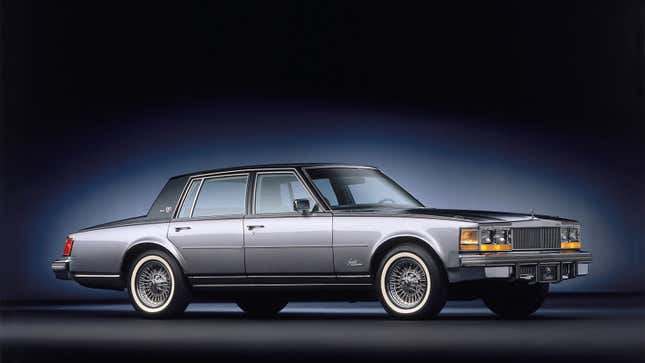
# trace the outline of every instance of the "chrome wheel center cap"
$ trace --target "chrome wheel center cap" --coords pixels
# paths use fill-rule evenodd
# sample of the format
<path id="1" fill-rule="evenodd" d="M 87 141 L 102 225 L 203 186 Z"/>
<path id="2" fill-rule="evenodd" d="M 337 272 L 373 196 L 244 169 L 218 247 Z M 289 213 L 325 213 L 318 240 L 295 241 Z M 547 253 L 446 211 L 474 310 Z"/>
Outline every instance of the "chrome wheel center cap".
<path id="1" fill-rule="evenodd" d="M 167 281 L 166 280 L 163 276 L 156 274 L 158 275 L 154 275 L 151 282 L 152 284 L 153 289 L 155 289 L 157 293 L 158 292 L 162 290 L 163 286 Z"/>
<path id="2" fill-rule="evenodd" d="M 413 273 L 407 273 L 402 279 L 402 283 L 403 287 L 406 292 L 411 292 L 415 290 L 416 290 L 419 280 L 418 276 L 417 276 Z"/>

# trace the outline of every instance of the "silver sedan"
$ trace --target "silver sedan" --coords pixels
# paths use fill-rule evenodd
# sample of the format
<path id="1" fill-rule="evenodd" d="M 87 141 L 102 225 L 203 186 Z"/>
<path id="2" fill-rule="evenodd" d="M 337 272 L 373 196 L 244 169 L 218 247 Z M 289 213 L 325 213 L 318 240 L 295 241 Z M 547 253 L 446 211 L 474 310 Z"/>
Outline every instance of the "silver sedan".
<path id="1" fill-rule="evenodd" d="M 87 287 L 126 290 L 135 309 L 145 317 L 167 317 L 183 312 L 191 300 L 197 297 L 220 301 L 235 301 L 247 314 L 270 315 L 278 312 L 291 300 L 380 300 L 388 313 L 399 318 L 428 318 L 438 315 L 448 299 L 482 299 L 491 310 L 502 317 L 524 317 L 534 312 L 542 305 L 550 284 L 588 274 L 592 254 L 581 250 L 581 226 L 574 220 L 535 214 L 427 208 L 393 180 L 375 167 L 343 164 L 281 164 L 221 169 L 176 176 L 168 181 L 146 215 L 82 229 L 67 236 L 62 257 L 52 263 L 52 268 L 57 278 L 74 280 Z"/>

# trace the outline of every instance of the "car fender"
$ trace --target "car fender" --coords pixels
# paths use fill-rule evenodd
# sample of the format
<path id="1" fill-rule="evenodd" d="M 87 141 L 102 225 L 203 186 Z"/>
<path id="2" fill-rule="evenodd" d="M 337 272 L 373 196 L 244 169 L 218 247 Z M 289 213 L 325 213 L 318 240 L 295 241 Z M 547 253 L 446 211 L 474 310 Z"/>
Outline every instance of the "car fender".
<path id="1" fill-rule="evenodd" d="M 146 237 L 134 241 L 128 245 L 123 254 L 121 260 L 123 261 L 125 257 L 132 249 L 144 244 L 160 246 L 163 249 L 169 252 L 177 261 L 183 270 L 184 270 L 186 266 L 186 262 L 183 256 L 177 247 L 170 241 L 166 239 L 151 237 Z"/>
<path id="2" fill-rule="evenodd" d="M 442 261 L 442 264 L 445 260 L 445 252 L 441 245 L 430 235 L 424 235 L 416 232 L 411 231 L 401 232 L 388 234 L 384 236 L 371 247 L 370 256 L 374 256 L 376 252 L 383 244 L 387 243 L 392 240 L 397 239 L 409 238 L 418 240 L 424 243 L 437 254 Z"/>

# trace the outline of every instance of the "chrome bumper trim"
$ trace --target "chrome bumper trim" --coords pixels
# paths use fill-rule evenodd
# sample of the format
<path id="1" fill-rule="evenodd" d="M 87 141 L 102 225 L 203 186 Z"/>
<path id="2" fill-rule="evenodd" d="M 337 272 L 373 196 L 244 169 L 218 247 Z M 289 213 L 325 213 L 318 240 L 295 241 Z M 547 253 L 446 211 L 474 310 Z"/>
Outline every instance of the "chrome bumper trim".
<path id="1" fill-rule="evenodd" d="M 72 279 L 71 275 L 69 271 L 69 264 L 71 260 L 70 258 L 60 259 L 56 260 L 51 264 L 51 268 L 55 275 L 56 279 L 68 280 Z"/>
<path id="2" fill-rule="evenodd" d="M 460 265 L 464 267 L 475 267 L 498 266 L 520 264 L 542 263 L 553 262 L 579 262 L 592 263 L 592 254 L 589 252 L 564 252 L 556 251 L 554 252 L 506 252 L 478 254 L 462 254 L 459 256 L 460 260 Z"/>

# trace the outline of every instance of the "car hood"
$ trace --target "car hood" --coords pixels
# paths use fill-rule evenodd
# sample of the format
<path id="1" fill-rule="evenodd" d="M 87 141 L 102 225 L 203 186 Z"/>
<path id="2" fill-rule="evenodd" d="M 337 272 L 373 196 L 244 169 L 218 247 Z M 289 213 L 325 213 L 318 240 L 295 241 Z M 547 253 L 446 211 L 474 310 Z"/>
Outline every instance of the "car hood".
<path id="1" fill-rule="evenodd" d="M 524 221 L 534 219 L 550 220 L 564 222 L 575 222 L 574 220 L 563 218 L 556 216 L 541 215 L 528 213 L 506 212 L 498 211 L 469 210 L 451 209 L 424 208 L 414 208 L 400 211 L 405 214 L 406 214 L 442 217 L 446 217 L 475 222 L 479 223 L 486 222 L 509 222 Z"/>
<path id="2" fill-rule="evenodd" d="M 541 220 L 548 220 L 552 221 L 578 223 L 575 220 L 554 216 L 526 213 L 476 210 L 446 209 L 430 208 L 395 209 L 385 208 L 372 208 L 370 209 L 359 209 L 340 211 L 336 211 L 342 213 L 347 213 L 359 215 L 364 214 L 381 214 L 396 216 L 396 215 L 415 216 L 430 218 L 447 218 L 472 222 L 477 223 L 497 223 L 526 221 L 538 219 Z"/>

